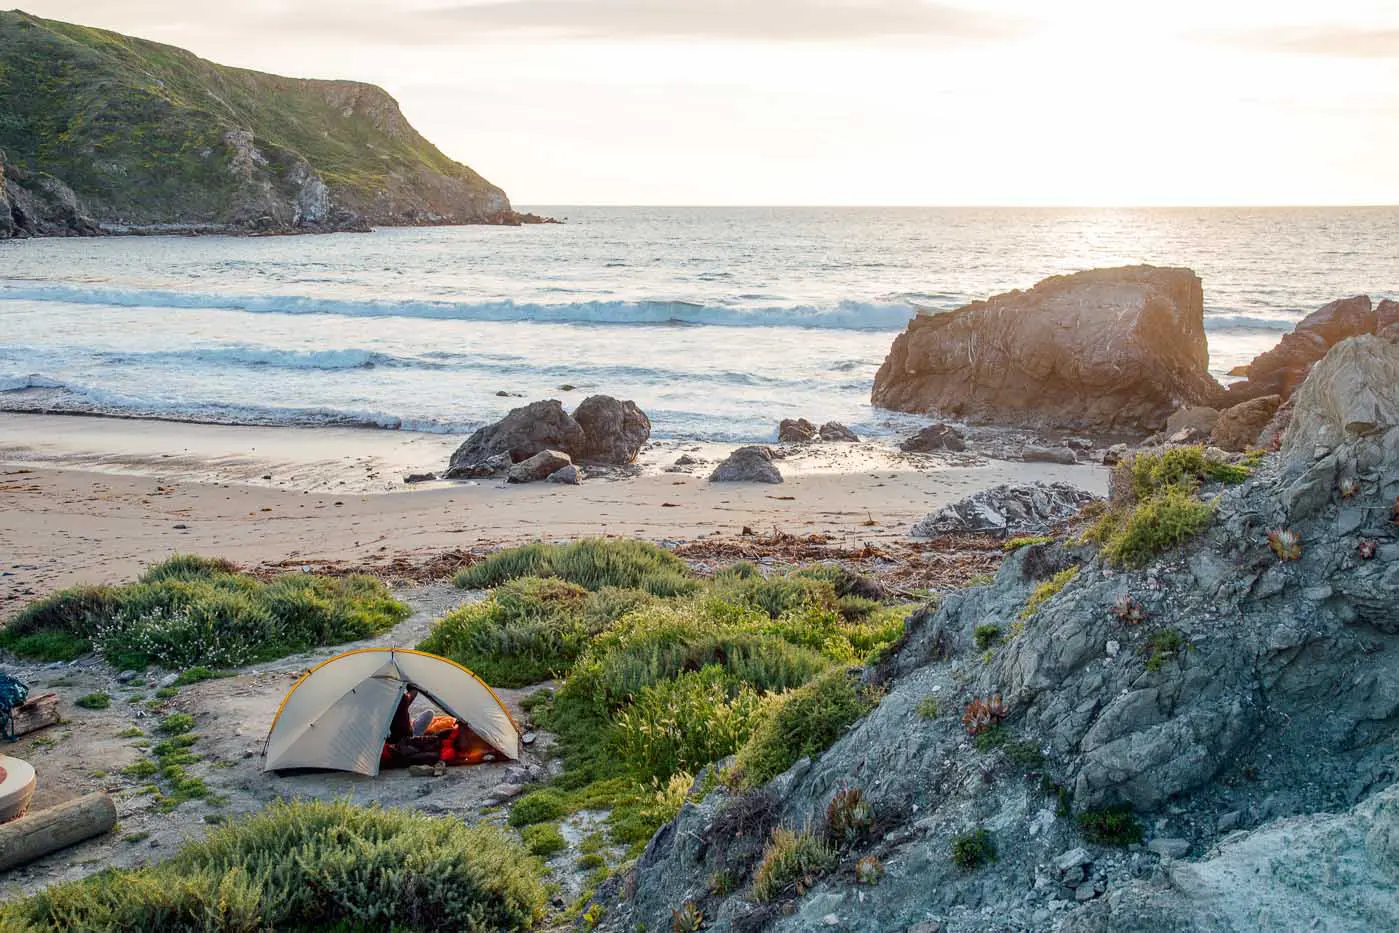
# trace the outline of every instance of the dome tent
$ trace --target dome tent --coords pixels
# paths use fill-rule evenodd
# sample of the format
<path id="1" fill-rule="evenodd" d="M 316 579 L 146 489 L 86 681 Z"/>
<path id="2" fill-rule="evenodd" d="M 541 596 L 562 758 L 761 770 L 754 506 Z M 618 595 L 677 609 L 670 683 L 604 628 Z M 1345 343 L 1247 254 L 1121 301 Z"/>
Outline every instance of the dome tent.
<path id="1" fill-rule="evenodd" d="M 422 652 L 395 648 L 366 648 L 335 656 L 309 671 L 291 688 L 274 718 L 264 748 L 264 771 L 306 768 L 347 771 L 372 776 L 378 775 L 382 749 L 394 714 L 405 691 L 412 686 L 471 729 L 508 759 L 519 759 L 520 732 L 498 695 L 472 672 L 450 660 Z"/>

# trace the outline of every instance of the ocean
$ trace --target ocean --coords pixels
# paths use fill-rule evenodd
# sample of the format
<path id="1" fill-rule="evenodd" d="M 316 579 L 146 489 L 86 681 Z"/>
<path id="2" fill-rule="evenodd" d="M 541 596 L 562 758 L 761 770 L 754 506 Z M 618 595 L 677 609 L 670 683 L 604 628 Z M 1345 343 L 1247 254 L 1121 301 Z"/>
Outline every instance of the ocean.
<path id="1" fill-rule="evenodd" d="M 439 433 L 465 433 L 528 401 L 555 396 L 571 406 L 594 392 L 634 399 L 649 413 L 657 438 L 733 442 L 771 440 L 781 417 L 842 421 L 864 435 L 887 435 L 919 421 L 870 407 L 871 381 L 893 339 L 919 307 L 951 308 L 1060 273 L 1137 262 L 1191 267 L 1203 278 L 1212 369 L 1218 377 L 1270 347 L 1303 316 L 1326 302 L 1359 293 L 1399 297 L 1399 208 L 1177 209 L 534 208 L 527 209 L 568 220 L 561 226 L 388 229 L 369 234 L 264 238 L 121 238 L 0 242 L 0 410 L 57 410 L 220 423 L 346 425 Z"/>

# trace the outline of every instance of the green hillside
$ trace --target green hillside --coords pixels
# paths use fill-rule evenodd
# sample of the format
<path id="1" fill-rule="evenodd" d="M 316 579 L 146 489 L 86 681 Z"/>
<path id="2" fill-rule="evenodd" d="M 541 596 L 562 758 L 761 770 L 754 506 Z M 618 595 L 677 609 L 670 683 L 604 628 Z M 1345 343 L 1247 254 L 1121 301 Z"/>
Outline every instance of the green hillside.
<path id="1" fill-rule="evenodd" d="M 11 201 L 22 200 L 43 172 L 72 188 L 82 212 L 106 227 L 162 225 L 226 225 L 242 229 L 341 228 L 369 224 L 513 222 L 506 195 L 469 168 L 449 159 L 407 124 L 396 102 L 379 87 L 353 82 L 294 79 L 213 64 L 180 49 L 101 30 L 45 20 L 16 11 L 0 13 L 0 146 L 8 161 Z"/>

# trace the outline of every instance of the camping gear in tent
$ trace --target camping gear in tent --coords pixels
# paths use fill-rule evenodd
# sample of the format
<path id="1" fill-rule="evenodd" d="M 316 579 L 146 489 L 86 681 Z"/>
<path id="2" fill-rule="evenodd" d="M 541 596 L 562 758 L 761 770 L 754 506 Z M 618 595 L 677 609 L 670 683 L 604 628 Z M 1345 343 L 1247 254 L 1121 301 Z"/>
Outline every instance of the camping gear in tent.
<path id="1" fill-rule="evenodd" d="M 264 749 L 264 771 L 306 768 L 347 771 L 372 776 L 379 774 L 381 753 L 400 700 L 410 685 L 448 714 L 460 720 L 507 759 L 518 760 L 520 737 L 518 728 L 498 696 L 472 672 L 450 660 L 422 652 L 393 648 L 358 649 L 329 659 L 308 672 L 292 687 L 273 721 Z"/>

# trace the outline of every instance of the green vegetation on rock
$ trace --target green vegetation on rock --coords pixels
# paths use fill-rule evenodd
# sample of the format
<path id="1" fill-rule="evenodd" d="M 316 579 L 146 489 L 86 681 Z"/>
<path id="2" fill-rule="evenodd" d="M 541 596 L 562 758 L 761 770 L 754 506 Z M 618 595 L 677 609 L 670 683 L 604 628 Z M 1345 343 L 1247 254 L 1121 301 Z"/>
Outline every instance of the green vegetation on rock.
<path id="1" fill-rule="evenodd" d="M 384 632 L 408 616 L 408 609 L 391 597 L 383 583 L 363 575 L 338 578 L 288 573 L 266 582 L 236 571 L 226 562 L 179 555 L 148 569 L 137 583 L 120 587 L 77 587 L 31 603 L 7 621 L 0 633 L 0 645 L 22 656 L 47 659 L 53 645 L 61 643 L 76 655 L 94 649 L 115 666 L 137 670 L 156 663 L 168 667 L 229 667 L 279 658 L 298 651 L 366 638 Z"/>

